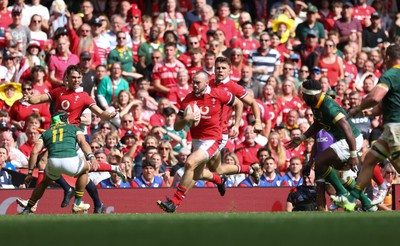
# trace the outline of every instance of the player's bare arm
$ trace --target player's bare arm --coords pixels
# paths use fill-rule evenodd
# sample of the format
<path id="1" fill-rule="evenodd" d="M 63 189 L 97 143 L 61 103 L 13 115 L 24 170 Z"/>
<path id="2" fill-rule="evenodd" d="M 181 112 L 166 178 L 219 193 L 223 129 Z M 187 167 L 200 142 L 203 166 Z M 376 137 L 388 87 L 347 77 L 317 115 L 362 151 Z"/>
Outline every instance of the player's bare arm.
<path id="1" fill-rule="evenodd" d="M 297 147 L 306 139 L 313 136 L 317 133 L 322 129 L 323 129 L 323 126 L 317 122 L 314 122 L 309 128 L 302 136 L 298 137 L 294 137 L 293 139 L 286 143 L 285 148 L 289 149 L 293 149 Z"/>
<path id="2" fill-rule="evenodd" d="M 348 114 L 350 118 L 351 117 L 362 111 L 363 109 L 367 109 L 373 107 L 379 103 L 380 103 L 387 93 L 389 89 L 388 88 L 385 84 L 381 83 L 379 83 L 379 84 L 372 89 L 372 90 L 362 102 L 361 105 L 357 106 L 356 108 L 350 109 Z"/>
<path id="3" fill-rule="evenodd" d="M 42 140 L 38 140 L 34 145 L 34 146 L 30 155 L 29 161 L 28 164 L 28 173 L 24 180 L 26 187 L 29 187 L 30 182 L 31 184 L 33 170 L 36 165 L 39 153 L 43 148 L 43 142 Z"/>
<path id="4" fill-rule="evenodd" d="M 235 122 L 232 131 L 233 137 L 235 137 L 238 135 L 239 131 L 240 123 L 242 118 L 243 108 L 243 104 L 240 99 L 239 100 L 236 96 L 232 105 L 234 107 L 235 115 Z"/>
<path id="5" fill-rule="evenodd" d="M 255 99 L 251 95 L 247 94 L 242 100 L 243 100 L 243 102 L 251 106 L 253 113 L 255 117 L 255 123 L 254 128 L 256 133 L 261 133 L 263 129 L 262 125 L 260 109 L 259 110 L 259 106 Z"/>
<path id="6" fill-rule="evenodd" d="M 90 108 L 92 112 L 96 114 L 98 116 L 103 120 L 109 120 L 113 118 L 117 115 L 117 112 L 110 112 L 102 110 L 100 107 L 94 104 L 90 107 Z"/>
<path id="7" fill-rule="evenodd" d="M 48 94 L 34 95 L 30 95 L 26 94 L 25 96 L 24 94 L 24 100 L 31 104 L 38 104 L 48 102 L 50 102 L 50 96 L 49 98 Z"/>
<path id="8" fill-rule="evenodd" d="M 91 167 L 90 169 L 95 171 L 98 169 L 99 165 L 93 153 L 92 153 L 90 145 L 87 142 L 83 133 L 81 132 L 77 132 L 77 134 L 76 138 L 78 143 L 85 155 L 87 160 L 90 161 L 91 165 Z"/>

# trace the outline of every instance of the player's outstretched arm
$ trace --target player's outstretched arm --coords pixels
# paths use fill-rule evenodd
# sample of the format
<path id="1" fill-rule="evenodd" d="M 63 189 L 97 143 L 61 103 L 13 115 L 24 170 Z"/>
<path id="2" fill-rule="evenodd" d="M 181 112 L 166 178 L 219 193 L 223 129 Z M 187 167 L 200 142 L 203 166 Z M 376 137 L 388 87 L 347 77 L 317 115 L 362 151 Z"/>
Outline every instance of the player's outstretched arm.
<path id="1" fill-rule="evenodd" d="M 49 98 L 48 94 L 42 94 L 40 95 L 24 95 L 24 100 L 29 103 L 32 104 L 38 104 L 48 102 L 50 102 L 50 96 Z"/>
<path id="2" fill-rule="evenodd" d="M 236 96 L 235 99 L 232 105 L 234 107 L 235 115 L 235 122 L 233 127 L 232 132 L 234 135 L 233 137 L 236 137 L 238 134 L 243 112 L 243 104 L 240 99 L 239 100 Z"/>
<path id="3" fill-rule="evenodd" d="M 81 132 L 79 132 L 76 137 L 76 139 L 79 145 L 84 153 L 87 160 L 90 161 L 91 165 L 91 170 L 97 171 L 96 170 L 98 169 L 99 165 L 93 153 L 92 153 L 90 145 L 87 142 L 83 133 Z"/>
<path id="4" fill-rule="evenodd" d="M 29 161 L 28 164 L 28 173 L 26 177 L 25 178 L 24 182 L 27 188 L 29 185 L 32 179 L 32 175 L 34 167 L 35 167 L 37 162 L 38 156 L 40 152 L 43 148 L 43 142 L 40 138 L 34 145 L 34 146 L 30 155 Z"/>
<path id="5" fill-rule="evenodd" d="M 117 112 L 110 112 L 102 110 L 100 107 L 95 104 L 93 104 L 90 108 L 93 113 L 94 113 L 102 119 L 107 121 L 113 118 L 117 115 Z"/>

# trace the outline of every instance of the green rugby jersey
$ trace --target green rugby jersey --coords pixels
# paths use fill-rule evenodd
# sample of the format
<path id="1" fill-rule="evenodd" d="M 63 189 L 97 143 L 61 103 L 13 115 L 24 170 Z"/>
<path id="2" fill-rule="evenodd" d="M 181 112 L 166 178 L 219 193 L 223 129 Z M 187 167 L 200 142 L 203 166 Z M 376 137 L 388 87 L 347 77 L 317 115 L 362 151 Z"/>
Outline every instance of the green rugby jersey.
<path id="1" fill-rule="evenodd" d="M 390 123 L 400 123 L 400 66 L 396 66 L 383 73 L 379 80 L 377 85 L 388 90 L 387 94 L 385 96 L 382 101 L 382 106 L 383 124 Z"/>
<path id="2" fill-rule="evenodd" d="M 338 105 L 336 101 L 329 97 L 324 94 L 322 94 L 316 106 L 312 108 L 313 114 L 314 112 L 314 117 L 315 121 L 322 125 L 326 131 L 327 131 L 334 137 L 335 141 L 338 141 L 345 138 L 343 131 L 335 124 L 341 119 L 347 117 L 347 114 L 343 108 Z M 360 135 L 359 131 L 355 126 L 350 120 L 347 120 L 356 138 Z"/>
<path id="3" fill-rule="evenodd" d="M 64 158 L 73 157 L 77 156 L 76 143 L 77 145 L 76 135 L 77 137 L 78 132 L 82 132 L 81 129 L 76 126 L 70 124 L 58 123 L 53 126 L 47 130 L 40 136 L 39 140 L 43 141 L 44 146 L 48 149 L 49 158 Z"/>

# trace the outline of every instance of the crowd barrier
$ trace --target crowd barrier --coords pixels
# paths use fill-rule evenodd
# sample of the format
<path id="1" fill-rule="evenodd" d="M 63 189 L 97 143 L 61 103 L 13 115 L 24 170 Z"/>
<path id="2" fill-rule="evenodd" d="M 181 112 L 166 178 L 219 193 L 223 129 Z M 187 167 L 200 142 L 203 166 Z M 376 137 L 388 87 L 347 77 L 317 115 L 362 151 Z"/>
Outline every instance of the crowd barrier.
<path id="1" fill-rule="evenodd" d="M 181 213 L 188 212 L 281 212 L 285 210 L 287 196 L 290 191 L 290 187 L 265 188 L 261 187 L 253 188 L 228 188 L 224 197 L 221 198 L 216 188 L 193 188 L 183 203 L 177 211 Z M 99 189 L 99 194 L 106 208 L 104 213 L 162 213 L 156 204 L 156 200 L 164 200 L 166 196 L 172 196 L 175 191 L 174 188 L 131 188 L 127 189 Z M 55 188 L 47 190 L 43 197 L 38 204 L 37 214 L 63 214 L 70 213 L 71 206 L 64 208 L 60 207 L 63 196 L 63 189 Z M 28 199 L 32 193 L 32 189 L 17 189 L 13 190 L 0 190 L 0 214 L 17 214 L 23 209 L 15 203 L 15 198 L 21 198 Z M 400 210 L 400 185 L 393 185 L 393 209 Z M 83 200 L 91 204 L 90 214 L 93 210 L 93 205 L 89 195 L 85 193 Z"/>

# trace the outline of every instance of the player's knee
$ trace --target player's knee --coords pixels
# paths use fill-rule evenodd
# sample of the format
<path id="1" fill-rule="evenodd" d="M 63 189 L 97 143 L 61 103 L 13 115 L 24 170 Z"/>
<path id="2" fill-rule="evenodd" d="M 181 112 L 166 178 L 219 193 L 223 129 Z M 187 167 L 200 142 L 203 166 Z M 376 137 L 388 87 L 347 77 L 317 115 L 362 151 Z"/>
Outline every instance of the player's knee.
<path id="1" fill-rule="evenodd" d="M 190 162 L 192 161 L 187 161 L 185 164 L 185 170 L 194 170 L 194 163 Z"/>
<path id="2" fill-rule="evenodd" d="M 390 154 L 389 155 L 389 150 L 384 146 L 378 142 L 371 147 L 371 153 L 376 157 L 377 161 L 378 162 L 382 161 L 388 158 Z M 370 163 L 375 165 L 377 163 L 373 162 L 375 163 Z M 364 160 L 367 162 L 368 162 L 368 159 Z"/>

